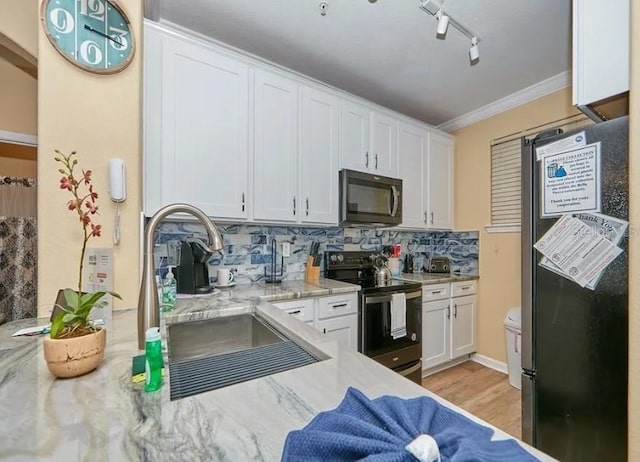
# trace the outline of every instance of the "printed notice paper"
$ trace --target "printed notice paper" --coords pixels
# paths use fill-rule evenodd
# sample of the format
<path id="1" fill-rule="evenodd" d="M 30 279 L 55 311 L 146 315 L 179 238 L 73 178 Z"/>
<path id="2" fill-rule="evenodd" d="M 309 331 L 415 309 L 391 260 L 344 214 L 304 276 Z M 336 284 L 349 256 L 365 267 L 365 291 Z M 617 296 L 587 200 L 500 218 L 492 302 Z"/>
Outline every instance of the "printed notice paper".
<path id="1" fill-rule="evenodd" d="M 574 135 L 552 143 L 536 148 L 536 157 L 538 161 L 549 155 L 555 154 L 581 147 L 586 145 L 586 136 L 584 131 L 583 131 Z"/>
<path id="2" fill-rule="evenodd" d="M 570 215 L 564 215 L 551 228 L 534 246 L 537 249 L 579 285 L 585 287 L 599 275 L 623 250 L 605 237 L 593 232 L 592 228 L 581 220 Z"/>
<path id="3" fill-rule="evenodd" d="M 541 160 L 541 217 L 545 218 L 573 212 L 601 212 L 601 191 L 600 162 L 601 156 L 600 141 L 574 150 L 548 155 Z"/>
<path id="4" fill-rule="evenodd" d="M 603 236 L 617 246 L 626 232 L 628 225 L 627 221 L 597 213 L 576 213 L 571 216 L 581 221 L 591 228 L 591 232 L 595 235 Z M 540 262 L 539 265 L 547 269 L 568 279 L 572 280 L 574 279 L 552 262 L 548 257 L 544 256 Z M 599 271 L 585 286 L 594 291 L 604 271 Z"/>
<path id="5" fill-rule="evenodd" d="M 113 291 L 113 253 L 112 249 L 102 248 L 86 248 L 83 276 L 83 291 L 89 292 L 104 291 Z M 105 319 L 107 329 L 111 327 L 112 296 L 108 294 L 99 300 L 105 302 L 104 306 L 92 309 L 89 319 Z"/>

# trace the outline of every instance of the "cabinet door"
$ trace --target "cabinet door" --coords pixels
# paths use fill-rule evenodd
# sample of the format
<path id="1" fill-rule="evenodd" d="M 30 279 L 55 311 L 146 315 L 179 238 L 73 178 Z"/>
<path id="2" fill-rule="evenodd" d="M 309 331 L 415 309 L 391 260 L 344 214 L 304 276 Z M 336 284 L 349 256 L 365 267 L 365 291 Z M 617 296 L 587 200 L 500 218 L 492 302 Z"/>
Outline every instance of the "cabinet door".
<path id="1" fill-rule="evenodd" d="M 340 128 L 340 168 L 352 169 L 359 171 L 366 171 L 373 166 L 369 150 L 370 130 L 369 126 L 370 122 L 370 112 L 368 108 L 346 100 L 341 100 Z"/>
<path id="2" fill-rule="evenodd" d="M 182 42 L 174 39 L 164 38 L 162 55 L 162 178 L 147 178 L 148 181 L 161 181 L 163 205 L 175 202 L 189 203 L 201 209 L 211 217 L 247 219 L 246 203 L 248 182 L 248 66 L 207 48 Z"/>
<path id="3" fill-rule="evenodd" d="M 402 227 L 422 228 L 426 227 L 426 210 L 423 201 L 423 160 L 426 156 L 428 145 L 428 132 L 422 128 L 401 122 L 399 126 L 398 154 L 399 158 L 399 178 L 403 180 L 402 217 Z"/>
<path id="4" fill-rule="evenodd" d="M 254 218 L 260 220 L 287 221 L 296 221 L 300 205 L 297 195 L 297 174 L 298 88 L 297 82 L 256 68 L 254 83 Z"/>
<path id="5" fill-rule="evenodd" d="M 429 150 L 425 167 L 424 178 L 427 178 L 426 203 L 427 227 L 437 229 L 453 229 L 453 167 L 454 141 L 450 138 L 432 131 L 429 136 Z"/>
<path id="6" fill-rule="evenodd" d="M 451 298 L 452 310 L 452 323 L 451 360 L 461 356 L 473 353 L 476 349 L 476 337 L 475 333 L 476 315 L 476 296 L 467 296 L 463 297 Z"/>
<path id="7" fill-rule="evenodd" d="M 315 298 L 304 298 L 286 302 L 273 303 L 274 306 L 286 312 L 291 316 L 296 318 L 304 322 L 309 322 L 314 320 L 314 310 Z"/>
<path id="8" fill-rule="evenodd" d="M 337 224 L 338 218 L 338 155 L 339 141 L 338 137 L 339 121 L 339 110 L 337 98 L 332 94 L 308 87 L 304 87 L 302 91 L 302 143 L 300 174 L 301 209 L 300 213 L 301 221 L 307 223 L 316 223 Z"/>
<path id="9" fill-rule="evenodd" d="M 316 323 L 316 328 L 328 336 L 336 340 L 340 344 L 351 349 L 356 350 L 357 348 L 357 314 L 353 314 L 324 320 L 318 320 Z"/>
<path id="10" fill-rule="evenodd" d="M 398 120 L 385 114 L 377 112 L 373 112 L 371 128 L 371 145 L 370 154 L 372 157 L 369 164 L 372 171 L 381 175 L 392 177 L 397 177 L 397 148 Z"/>
<path id="11" fill-rule="evenodd" d="M 601 9 L 602 3 L 591 0 L 573 0 L 573 105 L 583 106 L 629 91 L 630 33 L 630 0 L 614 0 L 606 3 L 606 10 Z M 607 34 L 597 34 L 593 32 L 603 25 L 603 20 L 607 20 Z"/>
<path id="12" fill-rule="evenodd" d="M 422 366 L 423 370 L 442 364 L 450 360 L 450 323 L 451 311 L 449 299 L 423 303 L 422 342 Z"/>

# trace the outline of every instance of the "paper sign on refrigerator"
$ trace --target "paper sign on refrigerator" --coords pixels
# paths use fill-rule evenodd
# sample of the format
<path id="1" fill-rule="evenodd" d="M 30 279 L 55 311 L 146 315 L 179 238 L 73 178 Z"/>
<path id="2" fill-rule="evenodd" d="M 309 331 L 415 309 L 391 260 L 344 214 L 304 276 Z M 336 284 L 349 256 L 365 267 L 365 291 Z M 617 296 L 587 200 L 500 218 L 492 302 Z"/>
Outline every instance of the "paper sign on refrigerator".
<path id="1" fill-rule="evenodd" d="M 541 218 L 551 217 L 574 212 L 601 212 L 601 156 L 600 141 L 580 148 L 546 156 L 542 160 L 540 164 L 541 171 Z"/>

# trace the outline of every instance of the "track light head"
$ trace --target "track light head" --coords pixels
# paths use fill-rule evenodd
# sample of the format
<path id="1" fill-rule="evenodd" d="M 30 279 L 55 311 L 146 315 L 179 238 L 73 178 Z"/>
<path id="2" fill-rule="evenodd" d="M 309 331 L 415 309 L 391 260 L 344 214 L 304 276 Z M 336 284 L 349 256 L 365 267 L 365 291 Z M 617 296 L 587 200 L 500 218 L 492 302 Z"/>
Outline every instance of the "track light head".
<path id="1" fill-rule="evenodd" d="M 471 40 L 471 47 L 469 50 L 469 57 L 472 64 L 475 64 L 478 60 L 479 62 L 479 53 L 478 40 L 476 36 L 473 36 Z"/>
<path id="2" fill-rule="evenodd" d="M 437 32 L 437 36 L 440 37 L 444 38 L 446 34 L 448 28 L 449 22 L 449 16 L 445 14 L 442 10 L 439 10 L 436 15 L 438 19 Z"/>

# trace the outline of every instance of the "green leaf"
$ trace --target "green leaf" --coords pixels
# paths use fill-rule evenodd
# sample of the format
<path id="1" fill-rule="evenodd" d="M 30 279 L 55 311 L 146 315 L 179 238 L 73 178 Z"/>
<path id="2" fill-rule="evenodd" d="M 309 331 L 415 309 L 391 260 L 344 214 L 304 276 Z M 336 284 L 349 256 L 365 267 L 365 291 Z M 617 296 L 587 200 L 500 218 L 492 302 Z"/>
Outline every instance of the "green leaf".
<path id="1" fill-rule="evenodd" d="M 79 316 L 75 314 L 71 313 L 66 313 L 62 318 L 63 323 L 68 325 L 69 324 L 73 323 Z"/>
<path id="2" fill-rule="evenodd" d="M 72 289 L 68 288 L 66 288 L 63 292 L 68 308 L 69 308 L 73 311 L 74 311 L 78 308 L 79 304 L 79 300 L 78 293 Z"/>
<path id="3" fill-rule="evenodd" d="M 85 294 L 80 298 L 79 305 L 83 307 L 87 305 L 91 306 L 92 307 L 98 300 L 104 296 L 108 292 L 99 291 L 101 292 L 89 293 Z"/>
<path id="4" fill-rule="evenodd" d="M 63 318 L 65 316 L 64 312 L 59 312 L 54 318 L 51 324 L 50 331 L 50 336 L 53 340 L 58 337 L 62 331 L 64 327 Z"/>

